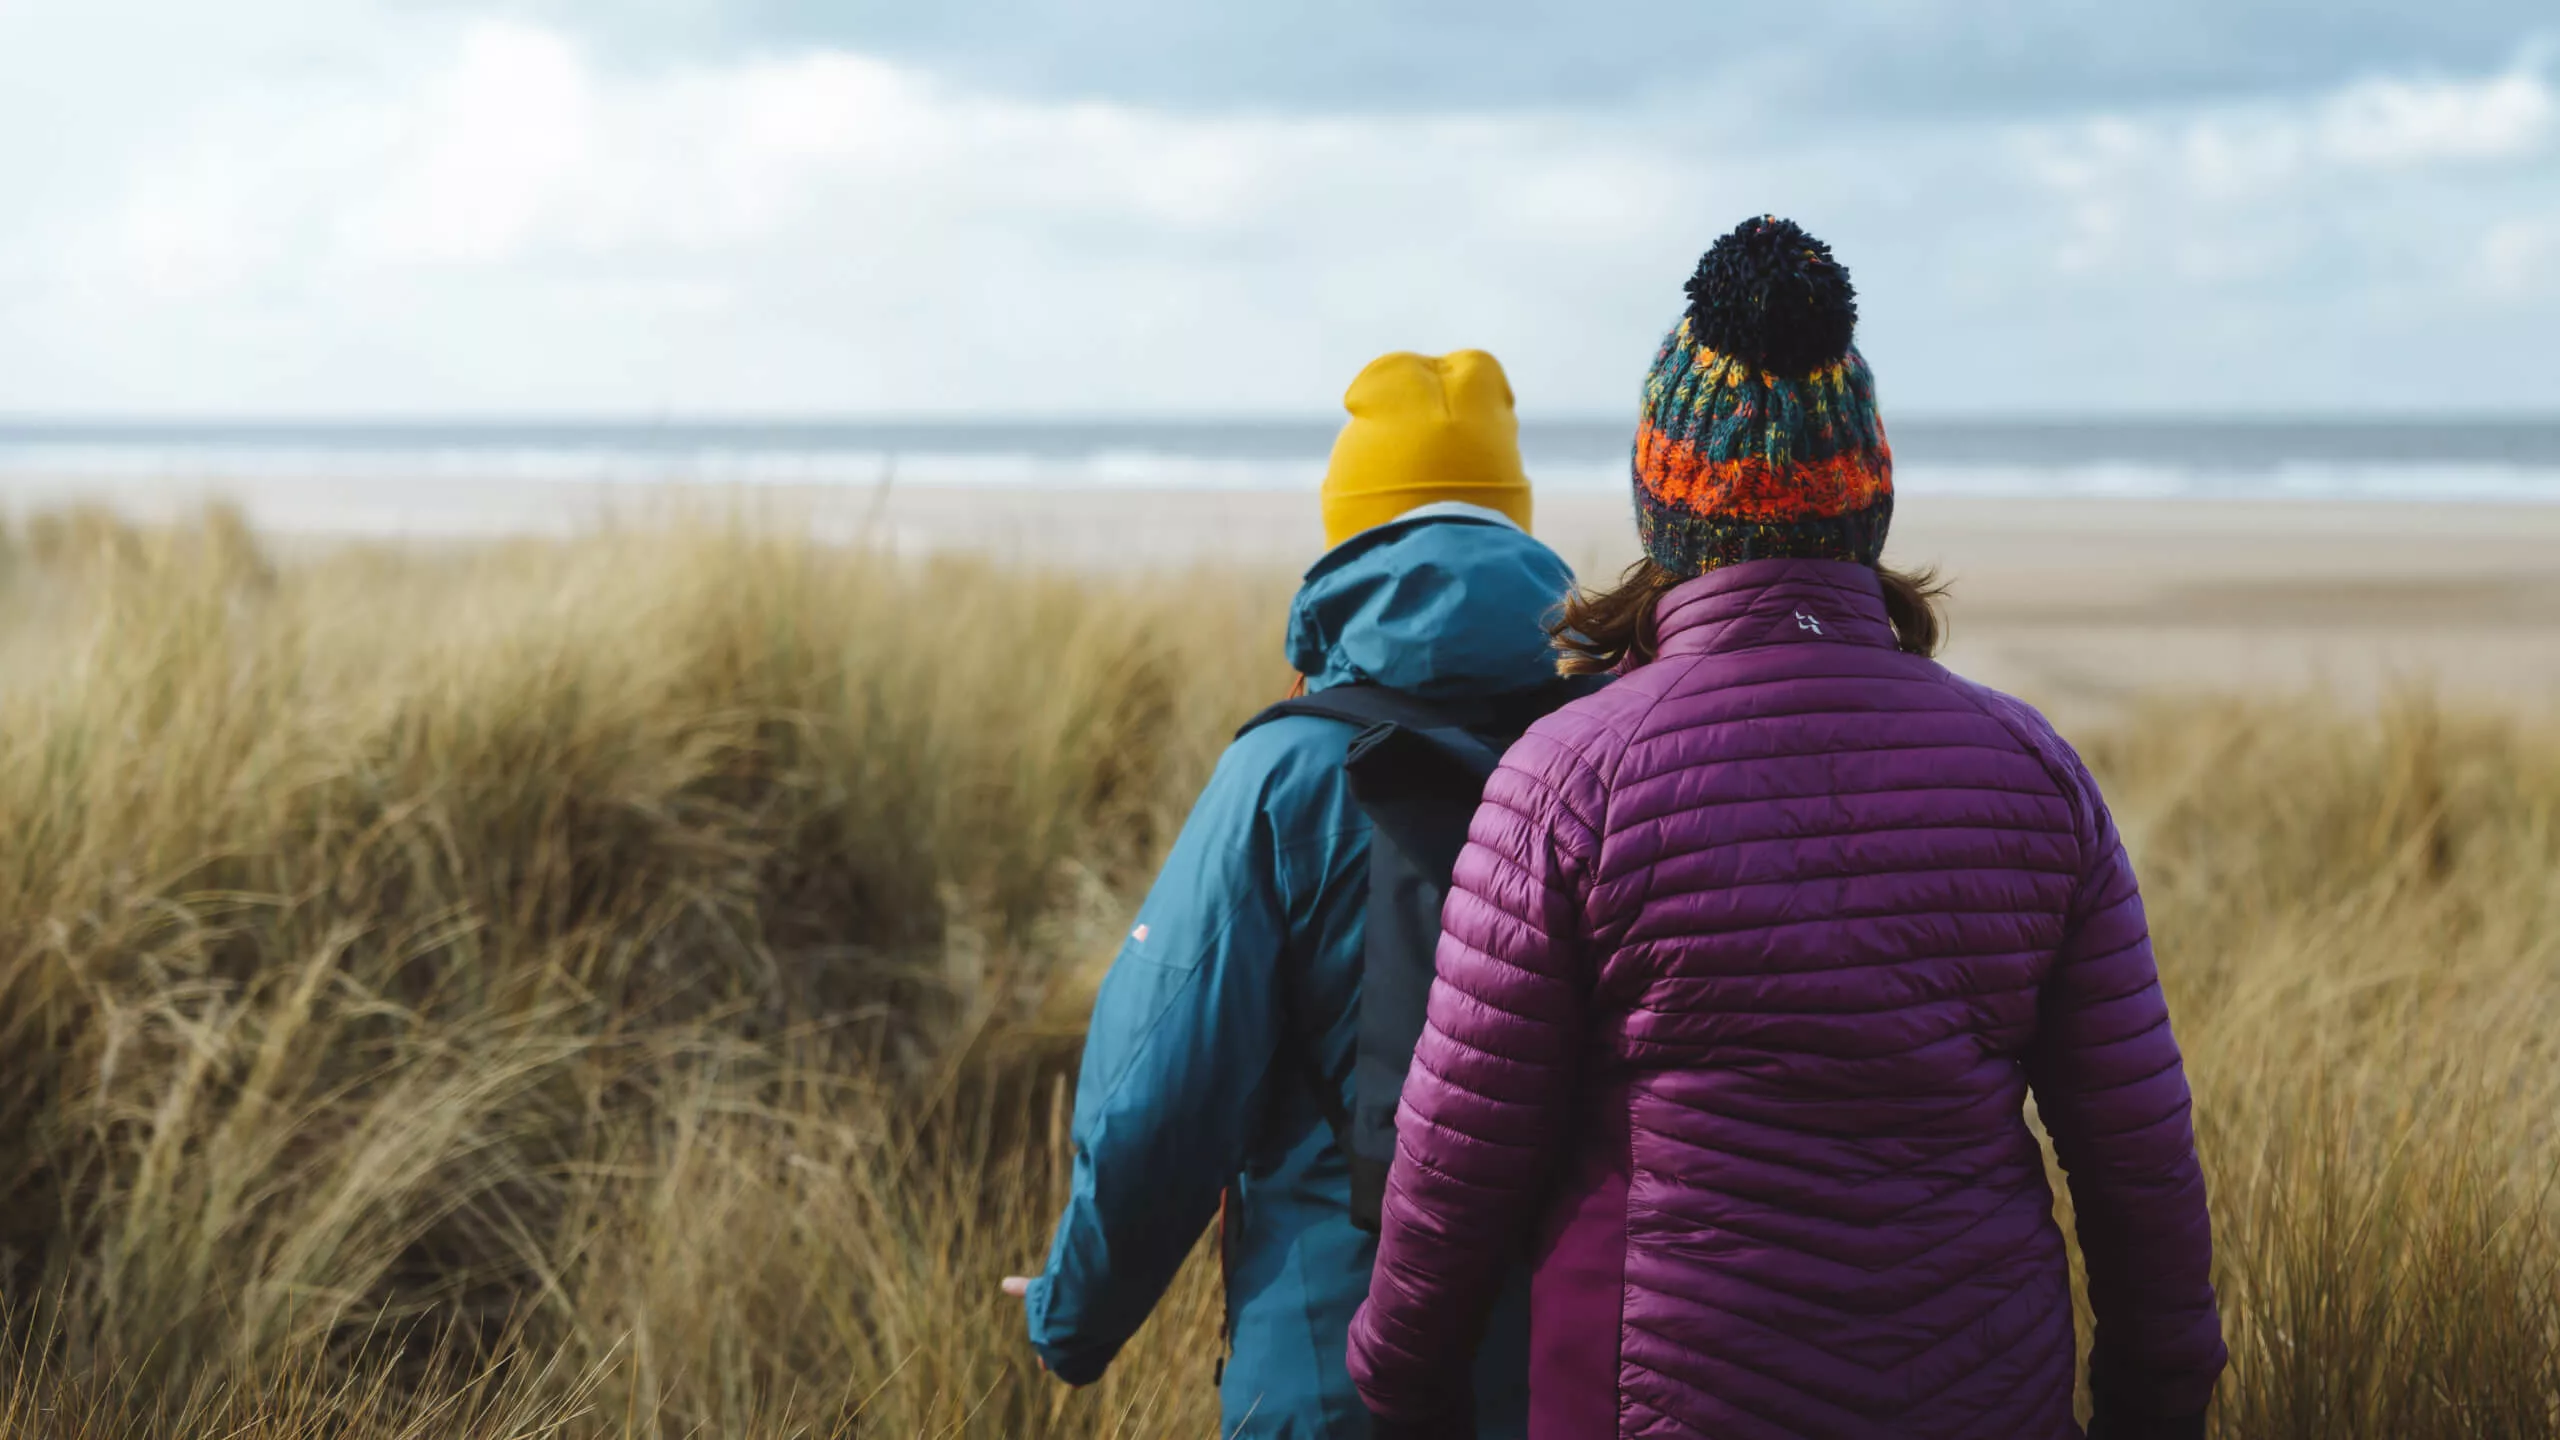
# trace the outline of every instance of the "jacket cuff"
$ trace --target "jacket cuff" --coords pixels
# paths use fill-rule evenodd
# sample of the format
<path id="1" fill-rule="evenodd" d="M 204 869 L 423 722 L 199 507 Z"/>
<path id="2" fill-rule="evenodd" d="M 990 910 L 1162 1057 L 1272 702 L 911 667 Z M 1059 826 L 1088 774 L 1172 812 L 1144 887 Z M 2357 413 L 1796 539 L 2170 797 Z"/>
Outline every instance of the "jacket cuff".
<path id="1" fill-rule="evenodd" d="M 1353 1353 L 1354 1384 L 1373 1419 L 1375 1440 L 1471 1440 L 1475 1433 L 1474 1395 L 1470 1376 L 1459 1376 L 1451 1387 L 1400 1391 L 1391 1397 L 1377 1394 L 1370 1383 L 1375 1378 L 1361 1362 L 1356 1341 Z"/>
<path id="2" fill-rule="evenodd" d="M 1425 1421 L 1407 1421 L 1391 1419 L 1373 1414 L 1371 1434 L 1374 1440 L 1476 1440 L 1477 1430 L 1472 1420 L 1459 1417 L 1440 1417 Z"/>
<path id="3" fill-rule="evenodd" d="M 2225 1364 L 2217 1333 L 2211 1355 L 2189 1364 L 2161 1363 L 2147 1367 L 2127 1362 L 2121 1351 L 2101 1343 L 2089 1357 L 2088 1380 L 2094 1426 L 2103 1421 L 2115 1429 L 2092 1432 L 2142 1440 L 2185 1440 L 2205 1434 L 2206 1418 L 2219 1375 Z"/>
<path id="4" fill-rule="evenodd" d="M 2154 1417 L 2102 1406 L 2093 1417 L 2088 1432 L 2088 1440 L 2203 1440 L 2207 1432 L 2205 1414 L 2176 1417 Z"/>
<path id="5" fill-rule="evenodd" d="M 1033 1280 L 1023 1302 L 1030 1345 L 1052 1376 L 1072 1386 L 1090 1385 L 1100 1379 L 1120 1348 L 1117 1344 L 1102 1346 L 1059 1343 L 1050 1339 L 1049 1312 L 1052 1278 L 1045 1274 Z"/>
<path id="6" fill-rule="evenodd" d="M 1471 1395 L 1464 1395 L 1448 1408 L 1428 1414 L 1396 1416 L 1383 1415 L 1372 1409 L 1372 1440 L 1476 1440 L 1477 1431 Z"/>

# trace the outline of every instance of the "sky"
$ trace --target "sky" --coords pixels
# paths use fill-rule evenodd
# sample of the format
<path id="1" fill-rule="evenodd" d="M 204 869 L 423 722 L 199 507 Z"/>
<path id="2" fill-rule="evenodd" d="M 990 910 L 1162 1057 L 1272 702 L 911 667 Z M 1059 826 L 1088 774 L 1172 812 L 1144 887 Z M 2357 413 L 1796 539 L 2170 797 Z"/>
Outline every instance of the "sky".
<path id="1" fill-rule="evenodd" d="M 1484 346 L 1504 359 L 1525 414 L 1608 416 L 1628 410 L 1699 251 L 1746 215 L 1783 213 L 1830 242 L 1860 287 L 1861 340 L 1889 415 L 2560 411 L 2560 18 L 2512 0 L 2309 4 L 2260 0 L 1816 0 L 1749 8 L 1687 0 L 1225 3 L 1221 0 L 223 0 L 0 0 L 0 414 L 53 417 L 1209 416 L 1322 414 L 1374 353 Z"/>

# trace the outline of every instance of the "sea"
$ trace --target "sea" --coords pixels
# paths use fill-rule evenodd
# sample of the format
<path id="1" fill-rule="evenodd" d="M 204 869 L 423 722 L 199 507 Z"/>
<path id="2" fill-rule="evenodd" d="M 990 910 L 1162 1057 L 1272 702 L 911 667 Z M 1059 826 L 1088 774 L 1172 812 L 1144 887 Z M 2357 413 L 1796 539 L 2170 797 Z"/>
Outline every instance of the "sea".
<path id="1" fill-rule="evenodd" d="M 149 507 L 156 501 L 246 495 L 264 523 L 330 508 L 322 501 L 408 497 L 417 504 L 347 508 L 383 526 L 460 513 L 463 495 L 524 497 L 550 487 L 783 486 L 857 490 L 919 486 L 1307 489 L 1318 483 L 1338 421 L 1310 419 L 1183 420 L 116 422 L 0 419 L 0 504 L 15 510 L 85 500 Z M 1893 425 L 1897 488 L 1908 496 L 2127 497 L 2464 504 L 2560 504 L 2560 412 L 2547 417 L 2409 419 L 2327 418 L 1905 419 Z M 1520 437 L 1530 475 L 1542 488 L 1608 490 L 1626 485 L 1632 421 L 1524 419 Z"/>

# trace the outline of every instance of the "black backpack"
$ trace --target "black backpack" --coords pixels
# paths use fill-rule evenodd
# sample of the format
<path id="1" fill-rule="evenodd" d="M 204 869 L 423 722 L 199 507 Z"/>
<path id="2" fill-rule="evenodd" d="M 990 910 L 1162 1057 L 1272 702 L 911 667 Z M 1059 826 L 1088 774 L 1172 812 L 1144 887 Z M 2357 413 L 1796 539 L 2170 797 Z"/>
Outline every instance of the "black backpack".
<path id="1" fill-rule="evenodd" d="M 1444 900 L 1483 790 L 1504 752 L 1536 719 L 1605 683 L 1597 677 L 1568 679 L 1489 700 L 1438 703 L 1369 684 L 1342 685 L 1273 705 L 1244 726 L 1239 735 L 1282 717 L 1312 715 L 1357 727 L 1343 763 L 1352 797 L 1373 822 L 1364 931 L 1364 966 L 1351 1079 L 1352 1105 L 1344 1110 L 1342 1077 L 1326 1073 L 1316 1053 L 1314 1035 L 1288 1023 L 1282 1043 L 1288 1061 L 1309 1086 L 1350 1167 L 1352 1220 L 1365 1230 L 1378 1230 L 1387 1174 L 1394 1153 L 1396 1108 L 1425 1020 Z"/>

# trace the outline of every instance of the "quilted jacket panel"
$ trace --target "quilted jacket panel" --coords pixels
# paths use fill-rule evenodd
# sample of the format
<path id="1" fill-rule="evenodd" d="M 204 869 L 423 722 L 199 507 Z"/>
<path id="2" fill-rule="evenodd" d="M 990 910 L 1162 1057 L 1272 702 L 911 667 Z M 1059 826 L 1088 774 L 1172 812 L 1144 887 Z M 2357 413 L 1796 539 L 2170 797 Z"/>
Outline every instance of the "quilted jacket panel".
<path id="1" fill-rule="evenodd" d="M 1372 1296 L 1352 1330 L 1351 1371 L 1379 1414 L 1421 1420 L 1445 1409 L 1506 1256 L 1536 1247 L 1531 1432 L 1545 1440 L 1588 1440 L 1605 1414 L 1621 1437 L 2073 1437 L 2074 1338 L 2064 1245 L 2026 1110 L 2030 1093 L 2068 1171 L 2098 1324 L 2092 1373 L 2105 1405 L 2139 1417 L 2200 1415 L 2224 1361 L 2188 1096 L 2129 862 L 2088 772 L 2034 710 L 1896 649 L 1873 571 L 1831 562 L 1761 561 L 1716 572 L 1664 598 L 1658 659 L 1533 728 L 1490 784 L 1448 905 L 1429 1022 L 1406 1089 Z"/>

